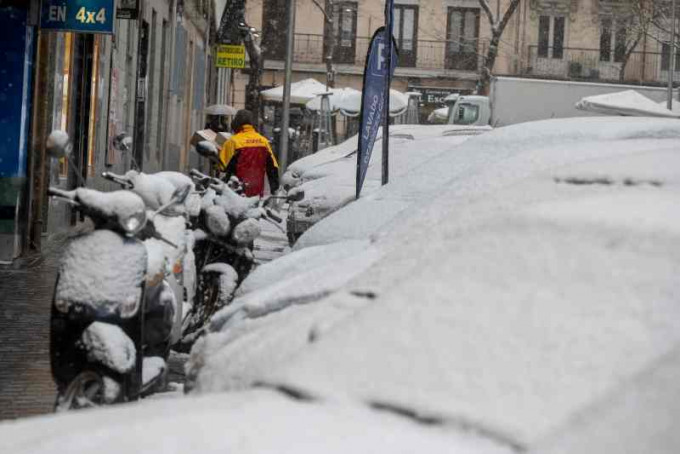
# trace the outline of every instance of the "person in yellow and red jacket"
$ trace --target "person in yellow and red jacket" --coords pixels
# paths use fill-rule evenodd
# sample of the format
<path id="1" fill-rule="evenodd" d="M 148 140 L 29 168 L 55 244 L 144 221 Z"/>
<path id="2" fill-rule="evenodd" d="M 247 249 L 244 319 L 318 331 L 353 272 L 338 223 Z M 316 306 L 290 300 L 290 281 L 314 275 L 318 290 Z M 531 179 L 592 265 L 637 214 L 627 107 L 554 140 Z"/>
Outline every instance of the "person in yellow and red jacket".
<path id="1" fill-rule="evenodd" d="M 232 176 L 238 177 L 244 185 L 246 196 L 262 196 L 264 192 L 264 176 L 267 175 L 272 195 L 279 187 L 278 165 L 268 140 L 257 132 L 253 125 L 253 116 L 249 110 L 239 110 L 232 121 L 232 129 L 234 134 L 223 146 L 220 153 L 220 160 L 226 175 L 226 182 Z"/>

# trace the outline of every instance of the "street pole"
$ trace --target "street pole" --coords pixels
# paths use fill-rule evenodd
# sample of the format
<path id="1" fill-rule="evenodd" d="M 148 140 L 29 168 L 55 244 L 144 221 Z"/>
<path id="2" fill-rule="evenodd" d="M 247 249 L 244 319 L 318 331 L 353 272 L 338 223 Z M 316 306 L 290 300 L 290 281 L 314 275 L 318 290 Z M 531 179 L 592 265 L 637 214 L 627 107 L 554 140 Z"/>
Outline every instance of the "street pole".
<path id="1" fill-rule="evenodd" d="M 671 33 L 669 49 L 670 49 L 669 68 L 668 85 L 667 104 L 667 108 L 672 111 L 673 91 L 673 85 L 675 66 L 675 58 L 676 52 L 675 45 L 676 23 L 676 0 L 672 0 L 671 25 Z"/>
<path id="2" fill-rule="evenodd" d="M 296 0 L 289 0 L 288 17 L 287 42 L 287 49 L 285 65 L 285 73 L 283 97 L 283 112 L 281 136 L 281 146 L 279 160 L 280 172 L 282 176 L 285 171 L 287 166 L 288 154 L 288 145 L 290 117 L 290 108 L 291 86 L 292 68 L 294 48 L 295 15 L 296 5 Z"/>

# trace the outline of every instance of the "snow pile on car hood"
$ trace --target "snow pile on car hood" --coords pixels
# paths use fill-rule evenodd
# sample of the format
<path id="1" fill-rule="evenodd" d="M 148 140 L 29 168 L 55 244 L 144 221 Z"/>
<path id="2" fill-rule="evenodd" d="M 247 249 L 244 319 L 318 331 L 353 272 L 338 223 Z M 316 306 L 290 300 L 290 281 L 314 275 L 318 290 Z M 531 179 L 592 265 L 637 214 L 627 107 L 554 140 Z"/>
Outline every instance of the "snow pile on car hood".
<path id="1" fill-rule="evenodd" d="M 296 243 L 296 249 L 343 240 L 368 238 L 401 222 L 406 209 L 415 209 L 436 197 L 446 188 L 456 188 L 456 195 L 474 198 L 492 190 L 522 179 L 536 172 L 579 161 L 629 153 L 632 148 L 643 147 L 636 141 L 650 139 L 646 148 L 654 148 L 659 138 L 680 139 L 680 123 L 672 119 L 621 117 L 589 117 L 538 121 L 504 127 L 470 138 L 447 153 L 443 153 L 413 165 L 395 184 L 389 184 L 365 195 L 342 210 L 331 214 L 319 225 L 312 226 Z"/>
<path id="2" fill-rule="evenodd" d="M 198 341 L 192 352 L 192 358 L 188 368 L 192 387 L 205 391 L 225 390 L 250 384 L 250 378 L 260 371 L 259 364 L 265 364 L 269 367 L 287 358 L 309 342 L 309 336 L 317 337 L 337 321 L 368 301 L 362 299 L 335 307 L 307 308 L 302 307 L 312 301 L 317 301 L 363 272 L 380 257 L 368 242 L 346 242 L 327 246 L 312 248 L 285 256 L 257 268 L 241 285 L 232 304 L 219 311 L 211 321 L 209 335 Z M 280 330 L 271 329 L 279 318 L 277 314 L 286 312 L 281 316 L 288 320 Z M 277 344 L 275 351 L 269 351 L 272 344 Z M 266 361 L 258 352 L 268 355 Z M 220 360 L 228 354 L 229 360 Z"/>
<path id="3" fill-rule="evenodd" d="M 397 454 L 410 454 L 414 452 L 472 454 L 512 454 L 511 450 L 470 432 L 445 433 L 437 429 L 414 425 L 392 415 L 380 414 L 352 406 L 326 406 L 297 402 L 272 391 L 261 390 L 234 394 L 215 395 L 199 398 L 153 400 L 97 411 L 76 412 L 57 416 L 53 415 L 13 422 L 0 423 L 0 451 L 15 454 L 62 454 L 66 450 L 71 454 L 112 453 L 145 454 L 168 453 L 235 454 L 258 453 L 300 454 L 341 454 L 365 452 L 387 452 Z"/>
<path id="4" fill-rule="evenodd" d="M 680 346 L 680 314 L 678 278 L 680 269 L 680 168 L 676 159 L 679 140 L 641 141 L 610 155 L 607 160 L 593 155 L 588 161 L 580 148 L 574 165 L 537 172 L 526 178 L 514 173 L 510 163 L 487 170 L 489 178 L 499 178 L 502 169 L 513 174 L 512 184 L 474 189 L 474 183 L 485 184 L 487 174 L 451 187 L 408 219 L 386 233 L 375 245 L 388 253 L 368 271 L 328 299 L 337 301 L 355 289 L 373 289 L 375 300 L 300 353 L 293 360 L 264 374 L 260 380 L 273 386 L 289 387 L 322 399 L 352 400 L 401 412 L 409 412 L 447 424 L 465 424 L 524 450 L 559 430 L 596 403 L 606 401 L 612 394 Z M 591 175 L 597 169 L 612 170 L 612 183 L 561 181 L 560 175 Z M 537 153 L 518 156 L 516 165 L 540 158 Z M 549 163 L 549 153 L 562 154 L 558 148 L 543 152 Z M 610 145 L 604 143 L 594 151 L 601 151 Z M 651 176 L 658 184 L 645 183 Z"/>

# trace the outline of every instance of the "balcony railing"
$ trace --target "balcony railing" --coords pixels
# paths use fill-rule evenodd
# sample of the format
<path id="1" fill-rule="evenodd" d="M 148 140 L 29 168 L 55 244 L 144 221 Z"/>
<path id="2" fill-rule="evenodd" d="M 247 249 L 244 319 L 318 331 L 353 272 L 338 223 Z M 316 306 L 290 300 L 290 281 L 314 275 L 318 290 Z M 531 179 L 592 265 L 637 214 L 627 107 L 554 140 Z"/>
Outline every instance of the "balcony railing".
<path id="1" fill-rule="evenodd" d="M 657 52 L 633 52 L 629 57 L 623 70 L 622 56 L 613 49 L 608 53 L 602 54 L 599 49 L 573 48 L 549 48 L 530 45 L 522 64 L 510 65 L 513 70 L 502 75 L 520 75 L 564 79 L 633 82 L 637 83 L 664 82 L 668 77 L 668 56 Z M 483 63 L 488 47 L 488 41 L 480 39 L 463 43 L 427 40 L 422 40 L 412 43 L 401 43 L 399 68 L 416 68 L 420 70 L 444 71 L 453 70 L 477 72 Z M 296 34 L 295 43 L 294 62 L 304 64 L 324 64 L 324 35 Z M 337 44 L 333 61 L 337 65 L 349 65 L 363 68 L 371 38 L 358 37 L 348 46 Z M 285 58 L 279 53 L 268 55 L 265 48 L 265 59 L 281 61 Z M 675 80 L 680 80 L 680 58 L 676 65 Z"/>
<path id="2" fill-rule="evenodd" d="M 444 40 L 438 41 L 420 40 L 416 42 L 401 43 L 399 68 L 405 68 L 411 67 L 425 70 L 460 70 L 476 72 L 482 63 L 487 46 L 487 42 L 483 40 L 470 40 L 466 45 L 462 45 Z M 319 64 L 324 63 L 324 35 L 296 34 L 295 38 L 294 63 Z M 371 38 L 357 37 L 351 46 L 343 46 L 337 43 L 333 60 L 335 64 L 364 66 Z M 283 55 L 270 55 L 265 48 L 265 58 L 271 60 L 283 60 Z"/>
<path id="3" fill-rule="evenodd" d="M 635 52 L 631 53 L 624 67 L 623 56 L 613 51 L 606 53 L 601 53 L 599 49 L 572 48 L 539 48 L 539 46 L 529 46 L 528 65 L 524 68 L 523 75 L 530 75 L 568 79 L 577 79 L 632 82 L 662 82 L 668 80 L 668 58 L 661 53 L 649 52 Z M 680 67 L 676 66 L 675 79 L 680 75 Z"/>

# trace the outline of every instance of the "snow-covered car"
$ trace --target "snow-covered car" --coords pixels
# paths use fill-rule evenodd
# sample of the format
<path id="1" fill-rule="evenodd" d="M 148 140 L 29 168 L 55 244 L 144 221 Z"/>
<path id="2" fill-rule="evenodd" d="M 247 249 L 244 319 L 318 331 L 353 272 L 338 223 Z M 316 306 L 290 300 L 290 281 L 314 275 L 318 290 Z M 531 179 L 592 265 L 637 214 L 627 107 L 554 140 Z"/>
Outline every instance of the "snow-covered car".
<path id="1" fill-rule="evenodd" d="M 210 332 L 193 348 L 189 366 L 191 396 L 180 400 L 163 400 L 102 411 L 0 424 L 0 452 L 24 453 L 91 452 L 325 452 L 382 452 L 578 454 L 680 453 L 680 281 L 680 123 L 675 120 L 603 117 L 535 122 L 505 127 L 483 134 L 415 169 L 403 180 L 386 185 L 319 222 L 301 238 L 299 250 L 256 269 L 244 283 L 234 304 L 215 315 Z"/>
<path id="2" fill-rule="evenodd" d="M 317 222 L 355 199 L 356 157 L 357 135 L 340 144 L 323 150 L 294 162 L 283 176 L 283 185 L 294 191 L 301 190 L 306 194 L 301 202 L 291 205 L 287 222 L 287 229 L 291 244 L 305 231 Z M 442 153 L 447 153 L 469 138 L 491 130 L 491 127 L 470 127 L 451 125 L 395 125 L 390 130 L 390 181 L 397 183 L 403 177 L 414 168 Z M 366 196 L 381 186 L 382 159 L 382 136 L 381 131 L 375 145 L 362 193 Z"/>

